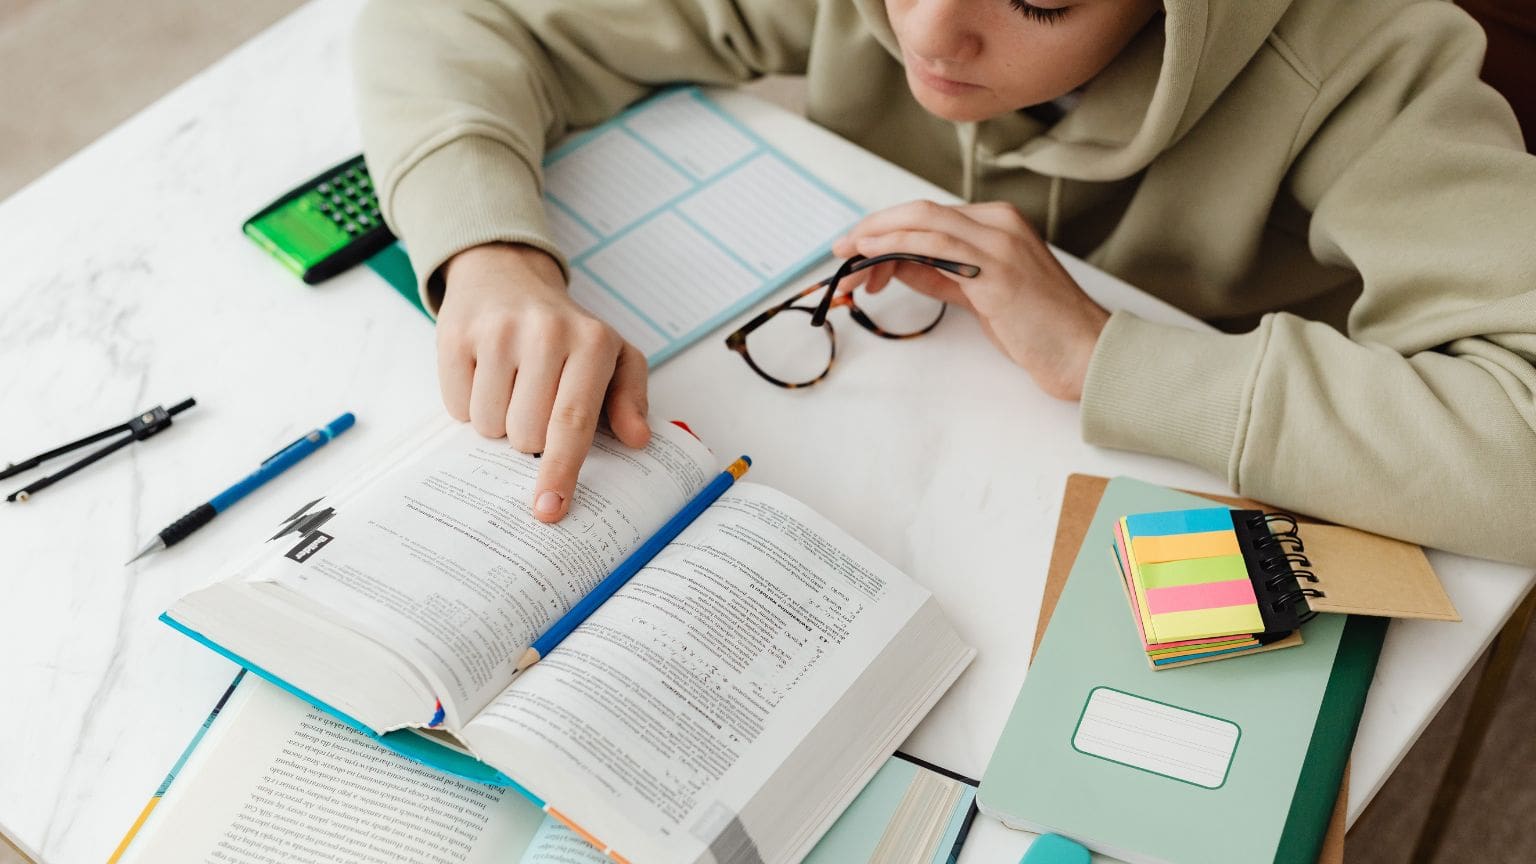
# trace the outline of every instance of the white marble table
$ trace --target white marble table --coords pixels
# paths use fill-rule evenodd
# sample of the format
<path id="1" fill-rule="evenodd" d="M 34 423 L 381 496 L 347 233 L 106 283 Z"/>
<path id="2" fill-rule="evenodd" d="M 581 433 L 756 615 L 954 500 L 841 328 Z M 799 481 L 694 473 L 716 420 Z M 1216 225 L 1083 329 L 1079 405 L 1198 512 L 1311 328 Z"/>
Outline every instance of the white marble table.
<path id="1" fill-rule="evenodd" d="M 15 459 L 127 417 L 143 407 L 195 395 L 201 403 L 168 430 L 19 505 L 0 505 L 0 830 L 47 864 L 103 861 L 231 678 L 233 666 L 155 621 L 169 602 L 212 577 L 224 561 L 303 501 L 322 493 L 438 409 L 431 327 L 371 274 L 360 270 L 313 289 L 293 280 L 239 234 L 240 221 L 275 193 L 359 148 L 345 54 L 356 0 L 318 0 L 243 47 L 0 206 L 0 458 Z M 971 319 L 958 314 L 925 339 L 893 345 L 849 329 L 834 376 L 816 389 L 788 392 L 762 384 L 713 337 L 656 370 L 651 401 L 658 416 L 684 418 L 720 451 L 753 453 L 756 478 L 801 497 L 933 589 L 980 657 L 908 743 L 915 754 L 979 777 L 1024 673 L 1064 480 L 1068 472 L 1125 473 L 1156 482 L 1222 492 L 1221 479 L 1170 461 L 1088 447 L 1078 439 L 1078 407 L 1050 400 L 990 348 Z M 1356 817 L 1525 593 L 1534 576 L 1515 568 L 1436 553 L 1432 558 L 1466 622 L 1393 625 L 1355 747 L 1348 813 Z M 935 193 L 930 188 L 793 117 L 749 98 L 732 95 L 726 101 L 743 119 L 867 208 Z M 357 429 L 258 492 L 182 546 L 126 568 L 122 563 L 141 540 L 297 435 L 345 409 L 358 413 Z M 1166 321 L 1185 318 L 1125 285 L 1073 262 L 1074 273 L 1102 302 Z M 964 855 L 965 862 L 1017 860 L 1029 839 L 982 818 Z"/>

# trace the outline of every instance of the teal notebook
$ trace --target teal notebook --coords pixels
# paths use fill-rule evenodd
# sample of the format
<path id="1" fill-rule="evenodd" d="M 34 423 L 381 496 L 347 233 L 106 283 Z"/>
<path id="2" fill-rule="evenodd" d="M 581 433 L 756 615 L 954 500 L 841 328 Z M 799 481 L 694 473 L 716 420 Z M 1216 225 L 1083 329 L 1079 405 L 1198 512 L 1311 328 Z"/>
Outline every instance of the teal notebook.
<path id="1" fill-rule="evenodd" d="M 1309 623 L 1301 647 L 1159 673 L 1149 668 L 1133 628 L 1125 627 L 1126 603 L 1111 548 L 1113 522 L 1126 514 L 1208 506 L 1208 500 L 1125 478 L 1110 481 L 983 779 L 978 798 L 980 810 L 1014 828 L 1065 835 L 1098 852 L 1130 862 L 1178 862 L 1182 864 L 1316 861 L 1385 632 L 1386 620 L 1328 614 Z"/>

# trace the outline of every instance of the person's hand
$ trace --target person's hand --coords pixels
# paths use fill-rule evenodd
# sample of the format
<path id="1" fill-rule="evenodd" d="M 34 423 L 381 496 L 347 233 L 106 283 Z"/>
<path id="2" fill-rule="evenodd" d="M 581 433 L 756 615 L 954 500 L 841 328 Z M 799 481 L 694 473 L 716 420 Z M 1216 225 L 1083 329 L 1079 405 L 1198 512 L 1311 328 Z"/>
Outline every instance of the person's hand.
<path id="1" fill-rule="evenodd" d="M 442 397 L 448 413 L 488 437 L 506 436 L 519 451 L 543 454 L 531 504 L 535 518 L 554 523 L 567 512 L 581 465 L 591 445 L 600 416 L 606 411 L 613 432 L 624 444 L 639 448 L 648 442 L 645 356 L 568 296 L 558 264 L 549 255 L 530 246 L 491 244 L 464 250 L 445 264 L 445 291 L 437 322 L 438 365 Z"/>
<path id="2" fill-rule="evenodd" d="M 957 277 L 927 266 L 908 262 L 887 262 L 856 273 L 867 291 L 880 291 L 893 277 L 921 293 L 973 310 L 992 344 L 1023 369 L 1050 395 L 1067 400 L 1080 400 L 1088 364 L 1109 314 L 1085 295 L 1018 210 L 1004 202 L 947 206 L 928 201 L 913 201 L 870 214 L 833 245 L 834 254 L 846 257 L 857 253 L 868 257 L 897 252 L 913 253 L 977 265 L 982 271 L 974 278 Z"/>

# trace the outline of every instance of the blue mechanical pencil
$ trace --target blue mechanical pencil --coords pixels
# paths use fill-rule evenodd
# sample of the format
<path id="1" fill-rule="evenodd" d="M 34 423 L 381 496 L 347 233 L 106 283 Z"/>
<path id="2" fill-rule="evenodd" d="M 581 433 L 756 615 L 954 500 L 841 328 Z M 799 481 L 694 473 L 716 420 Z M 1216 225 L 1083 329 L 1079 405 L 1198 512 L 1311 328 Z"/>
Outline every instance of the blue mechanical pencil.
<path id="1" fill-rule="evenodd" d="M 176 544 L 254 490 L 300 461 L 355 424 L 355 416 L 349 412 L 341 415 L 325 426 L 311 431 L 267 459 L 253 472 L 162 530 L 137 553 L 128 563 L 135 561 L 150 553 Z"/>

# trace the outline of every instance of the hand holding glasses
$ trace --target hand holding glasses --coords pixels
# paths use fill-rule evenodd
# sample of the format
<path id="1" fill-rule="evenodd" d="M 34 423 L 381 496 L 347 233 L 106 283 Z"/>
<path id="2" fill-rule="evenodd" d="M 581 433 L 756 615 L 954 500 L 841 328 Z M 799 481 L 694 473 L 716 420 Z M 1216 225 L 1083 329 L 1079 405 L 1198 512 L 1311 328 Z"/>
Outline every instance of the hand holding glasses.
<path id="1" fill-rule="evenodd" d="M 911 289 L 892 284 L 879 293 L 865 292 L 857 302 L 852 291 L 838 294 L 838 285 L 849 275 L 885 262 L 900 261 L 923 264 L 966 278 L 974 278 L 982 271 L 974 265 L 908 253 L 890 253 L 867 258 L 858 254 L 844 261 L 833 275 L 760 314 L 725 339 L 728 348 L 738 353 L 759 376 L 778 386 L 791 389 L 806 387 L 819 382 L 829 372 L 835 358 L 835 332 L 826 317 L 831 308 L 847 307 L 854 321 L 876 335 L 890 339 L 909 339 L 928 333 L 942 320 L 947 304 Z M 821 300 L 813 307 L 798 302 L 822 290 Z"/>

